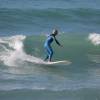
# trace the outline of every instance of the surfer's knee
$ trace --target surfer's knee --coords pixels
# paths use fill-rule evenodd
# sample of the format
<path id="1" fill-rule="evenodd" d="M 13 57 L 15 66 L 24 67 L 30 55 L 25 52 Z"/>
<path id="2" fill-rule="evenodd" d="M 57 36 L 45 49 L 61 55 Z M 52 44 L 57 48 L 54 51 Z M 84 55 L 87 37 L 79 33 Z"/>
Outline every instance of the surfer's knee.
<path id="1" fill-rule="evenodd" d="M 52 56 L 53 55 L 53 51 L 50 51 L 50 55 Z"/>

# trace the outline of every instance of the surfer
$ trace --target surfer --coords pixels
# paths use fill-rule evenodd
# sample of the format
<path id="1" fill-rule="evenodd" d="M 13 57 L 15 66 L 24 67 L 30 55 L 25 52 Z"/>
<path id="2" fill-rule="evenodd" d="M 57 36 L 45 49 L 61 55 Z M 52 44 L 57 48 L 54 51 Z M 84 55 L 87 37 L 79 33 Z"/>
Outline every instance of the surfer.
<path id="1" fill-rule="evenodd" d="M 56 35 L 58 35 L 58 30 L 56 29 L 54 29 L 52 33 L 48 36 L 44 44 L 44 48 L 46 49 L 47 55 L 45 59 L 44 60 L 44 61 L 49 60 L 47 61 L 51 61 L 53 54 L 53 48 L 52 50 L 51 44 L 53 41 L 54 39 L 55 41 L 58 45 L 62 47 L 62 46 L 58 41 L 56 38 Z"/>

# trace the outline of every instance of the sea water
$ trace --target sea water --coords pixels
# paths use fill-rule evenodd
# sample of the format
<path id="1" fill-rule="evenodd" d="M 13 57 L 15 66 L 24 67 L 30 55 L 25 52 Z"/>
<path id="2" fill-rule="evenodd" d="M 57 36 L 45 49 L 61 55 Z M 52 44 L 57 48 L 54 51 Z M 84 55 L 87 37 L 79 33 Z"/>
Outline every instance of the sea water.
<path id="1" fill-rule="evenodd" d="M 100 27 L 100 1 L 98 0 L 39 0 L 0 0 L 0 100 L 99 100 L 100 98 Z M 57 46 L 55 42 L 51 45 L 54 51 L 53 61 L 60 60 L 67 60 L 71 62 L 71 64 L 67 65 L 48 66 L 38 65 L 33 62 L 38 61 L 45 58 L 44 42 L 47 37 L 45 36 L 51 33 L 53 28 L 57 28 L 59 31 L 59 35 L 56 37 L 63 46 L 63 47 Z"/>

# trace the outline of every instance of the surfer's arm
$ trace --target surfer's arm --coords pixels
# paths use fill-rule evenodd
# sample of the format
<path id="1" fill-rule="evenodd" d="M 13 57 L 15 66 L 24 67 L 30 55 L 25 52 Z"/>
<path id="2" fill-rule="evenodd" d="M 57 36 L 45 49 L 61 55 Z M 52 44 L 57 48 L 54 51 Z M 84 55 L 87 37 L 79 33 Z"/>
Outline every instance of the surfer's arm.
<path id="1" fill-rule="evenodd" d="M 58 41 L 54 35 L 54 39 L 57 44 L 62 47 L 62 46 Z"/>

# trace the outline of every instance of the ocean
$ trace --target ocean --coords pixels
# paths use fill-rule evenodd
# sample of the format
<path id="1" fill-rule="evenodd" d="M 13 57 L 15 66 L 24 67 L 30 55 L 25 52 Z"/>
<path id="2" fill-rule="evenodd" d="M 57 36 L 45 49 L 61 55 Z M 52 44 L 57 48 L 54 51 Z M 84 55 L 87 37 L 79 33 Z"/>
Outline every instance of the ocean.
<path id="1" fill-rule="evenodd" d="M 100 27 L 100 1 L 98 0 L 40 0 L 0 0 L 0 100 L 100 100 Z M 47 37 L 47 35 L 51 33 L 54 28 L 57 28 L 59 32 L 57 38 L 63 47 L 57 46 L 55 42 L 51 45 L 54 51 L 53 61 L 62 60 L 66 60 L 72 63 L 65 65 L 38 65 L 34 62 L 39 61 L 45 58 L 44 42 Z"/>

